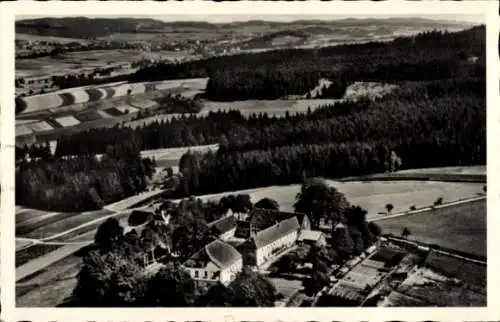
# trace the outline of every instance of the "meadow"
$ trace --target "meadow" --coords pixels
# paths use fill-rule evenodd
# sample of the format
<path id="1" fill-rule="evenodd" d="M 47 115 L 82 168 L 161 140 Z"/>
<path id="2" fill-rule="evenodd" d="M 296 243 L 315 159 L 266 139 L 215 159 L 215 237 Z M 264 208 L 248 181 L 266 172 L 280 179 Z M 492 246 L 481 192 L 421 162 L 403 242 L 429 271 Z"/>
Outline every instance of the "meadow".
<path id="1" fill-rule="evenodd" d="M 408 211 L 411 206 L 418 208 L 427 207 L 433 204 L 437 198 L 442 197 L 444 203 L 470 198 L 477 197 L 477 194 L 482 192 L 483 184 L 477 183 L 463 183 L 443 182 L 421 181 L 390 181 L 342 182 L 330 180 L 325 180 L 328 184 L 336 188 L 341 192 L 345 194 L 349 202 L 355 205 L 359 205 L 368 211 L 368 218 L 378 218 L 386 214 L 386 204 L 391 203 L 394 207 L 392 211 L 394 213 Z M 241 190 L 201 196 L 199 198 L 203 200 L 217 200 L 226 195 L 244 193 L 250 195 L 252 202 L 256 202 L 262 198 L 268 197 L 277 201 L 282 211 L 293 211 L 293 206 L 296 195 L 300 189 L 300 184 L 295 184 L 284 186 L 273 186 L 253 189 Z"/>
<path id="2" fill-rule="evenodd" d="M 411 234 L 406 238 L 429 244 L 436 244 L 440 246 L 480 256 L 486 256 L 486 200 L 480 200 L 471 202 L 409 215 L 392 218 L 378 220 L 377 224 L 381 227 L 383 232 L 400 236 L 404 227 L 408 228 Z"/>

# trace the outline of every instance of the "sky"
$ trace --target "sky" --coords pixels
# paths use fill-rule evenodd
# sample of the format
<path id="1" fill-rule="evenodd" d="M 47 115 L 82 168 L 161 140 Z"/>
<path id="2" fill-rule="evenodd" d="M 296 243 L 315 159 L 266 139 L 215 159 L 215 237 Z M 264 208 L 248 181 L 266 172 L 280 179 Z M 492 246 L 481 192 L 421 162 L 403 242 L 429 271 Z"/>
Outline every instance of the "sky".
<path id="1" fill-rule="evenodd" d="M 340 15 L 150 15 L 146 16 L 127 16 L 130 18 L 150 18 L 167 22 L 176 21 L 205 21 L 213 23 L 222 23 L 253 20 L 260 20 L 284 22 L 298 20 L 306 20 L 310 19 L 319 20 L 335 20 L 349 18 L 356 18 L 361 19 L 366 18 L 385 19 L 383 18 L 405 17 L 400 15 L 358 15 L 354 16 Z M 477 23 L 484 23 L 486 17 L 475 15 L 438 15 L 434 16 L 424 15 L 416 15 L 414 16 L 405 16 L 408 17 L 434 19 L 438 20 L 440 19 L 456 21 L 461 21 Z M 103 18 L 111 18 L 126 17 L 124 16 L 115 16 L 102 15 L 98 16 L 86 16 L 84 17 L 94 18 L 98 17 Z M 36 17 L 17 16 L 15 20 L 34 18 Z M 42 18 L 39 16 L 35 18 Z"/>

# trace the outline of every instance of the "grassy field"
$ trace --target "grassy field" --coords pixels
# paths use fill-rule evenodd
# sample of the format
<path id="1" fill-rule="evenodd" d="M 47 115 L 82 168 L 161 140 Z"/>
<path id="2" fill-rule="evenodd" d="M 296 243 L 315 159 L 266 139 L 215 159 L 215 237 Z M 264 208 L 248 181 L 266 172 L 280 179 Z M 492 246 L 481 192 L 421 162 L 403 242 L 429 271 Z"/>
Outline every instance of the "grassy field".
<path id="1" fill-rule="evenodd" d="M 50 237 L 68 230 L 76 228 L 83 224 L 111 215 L 113 212 L 106 209 L 87 213 L 75 214 L 70 215 L 72 216 L 65 216 L 56 221 L 46 223 L 46 224 L 37 226 L 36 229 L 30 230 L 21 235 L 21 237 L 41 239 Z"/>
<path id="2" fill-rule="evenodd" d="M 483 184 L 479 183 L 464 183 L 442 182 L 418 181 L 391 181 L 341 182 L 330 180 L 326 180 L 328 184 L 335 187 L 341 192 L 345 194 L 347 198 L 352 204 L 361 206 L 368 211 L 368 218 L 380 217 L 379 213 L 386 213 L 385 205 L 389 203 L 394 205 L 393 213 L 407 211 L 410 207 L 414 205 L 418 208 L 432 205 L 438 197 L 442 197 L 444 203 L 463 199 L 476 197 L 478 193 L 482 192 Z M 221 193 L 201 196 L 200 198 L 204 200 L 217 200 L 226 195 L 242 193 L 246 193 L 250 194 L 252 202 L 256 202 L 262 198 L 267 197 L 274 199 L 279 203 L 281 210 L 288 211 L 293 211 L 293 206 L 296 195 L 300 189 L 300 185 L 296 184 L 285 186 L 274 186 Z"/>
<path id="3" fill-rule="evenodd" d="M 27 307 L 53 307 L 60 304 L 66 298 L 70 296 L 77 282 L 76 277 L 80 269 L 81 261 L 79 257 L 73 255 L 65 258 L 41 270 L 34 275 L 20 281 L 21 283 L 16 286 L 16 306 Z"/>
<path id="4" fill-rule="evenodd" d="M 36 244 L 38 245 L 33 245 L 16 252 L 15 258 L 16 266 L 17 267 L 21 266 L 35 258 L 42 256 L 56 250 L 62 246 L 58 245 L 52 245 Z"/>
<path id="5" fill-rule="evenodd" d="M 400 235 L 402 231 L 403 227 L 407 227 L 412 234 L 407 239 L 420 241 L 426 243 L 439 245 L 447 248 L 454 249 L 482 256 L 486 256 L 486 200 L 480 200 L 473 202 L 437 209 L 427 212 L 377 221 L 377 223 L 382 229 L 384 233 L 391 233 L 395 235 Z"/>
<path id="6" fill-rule="evenodd" d="M 291 115 L 299 113 L 306 113 L 309 107 L 313 110 L 319 107 L 341 101 L 334 99 L 303 99 L 299 100 L 291 99 L 289 100 L 253 100 L 229 102 L 213 102 L 209 101 L 204 103 L 204 107 L 199 114 L 204 115 L 221 110 L 238 110 L 244 115 L 266 113 L 269 115 L 280 116 L 284 116 L 288 111 Z"/>

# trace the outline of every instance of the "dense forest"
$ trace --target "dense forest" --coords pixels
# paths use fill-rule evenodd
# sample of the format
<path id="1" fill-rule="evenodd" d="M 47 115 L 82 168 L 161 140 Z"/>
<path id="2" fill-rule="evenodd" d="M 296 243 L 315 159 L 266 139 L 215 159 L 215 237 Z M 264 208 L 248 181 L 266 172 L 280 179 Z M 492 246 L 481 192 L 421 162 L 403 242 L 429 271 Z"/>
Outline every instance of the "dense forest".
<path id="1" fill-rule="evenodd" d="M 39 154 L 38 159 L 29 161 L 23 160 L 17 162 L 16 177 L 16 203 L 25 206 L 43 210 L 70 212 L 76 212 L 99 209 L 105 205 L 136 194 L 146 188 L 148 178 L 153 174 L 153 163 L 148 159 L 141 159 L 138 148 L 132 145 L 124 144 L 117 148 L 109 147 L 102 159 L 98 160 L 92 155 L 83 155 L 67 158 L 54 158 L 46 154 Z"/>
<path id="2" fill-rule="evenodd" d="M 411 37 L 401 37 L 391 42 L 372 42 L 364 44 L 350 44 L 311 50 L 305 49 L 288 49 L 256 54 L 245 54 L 177 64 L 159 64 L 142 69 L 131 77 L 131 81 L 147 81 L 195 77 L 209 77 L 206 93 L 207 98 L 217 101 L 227 101 L 253 99 L 274 99 L 289 95 L 302 95 L 315 86 L 322 77 L 335 81 L 335 85 L 342 89 L 355 80 L 376 81 L 384 82 L 421 81 L 462 77 L 467 75 L 483 77 L 484 65 L 469 66 L 466 59 L 471 56 L 485 58 L 485 26 L 455 33 L 437 32 L 427 32 Z"/>
<path id="3" fill-rule="evenodd" d="M 340 62 L 354 72 L 352 80 L 398 81 L 399 89 L 379 99 L 336 103 L 302 114 L 277 118 L 262 114 L 244 117 L 239 111 L 213 112 L 205 116 L 192 115 L 154 123 L 133 129 L 119 126 L 111 128 L 95 129 L 63 137 L 58 140 L 55 157 L 105 153 L 112 146 L 118 149 L 124 145 L 135 145 L 139 150 L 220 143 L 219 152 L 202 155 L 188 153 L 181 160 L 183 179 L 178 189 L 181 195 L 208 193 L 270 185 L 302 182 L 304 178 L 316 176 L 334 178 L 392 170 L 388 160 L 394 152 L 402 161 L 402 168 L 411 168 L 486 164 L 486 129 L 484 26 L 458 33 L 426 33 L 412 37 L 401 38 L 389 43 L 375 43 L 340 46 L 318 50 L 301 50 L 226 57 L 177 65 L 164 65 L 144 69 L 135 76 L 161 79 L 167 70 L 173 75 L 191 77 L 207 71 L 220 76 L 238 74 L 241 68 L 260 74 L 256 64 L 268 68 L 268 73 L 286 85 L 288 75 L 297 80 L 296 86 L 312 86 L 311 73 L 321 69 L 333 71 Z M 236 80 L 217 87 L 223 92 L 242 82 Z M 38 149 L 24 147 L 15 152 L 20 159 L 27 151 Z M 336 75 L 341 83 L 351 81 L 350 76 Z M 42 145 L 36 153 L 43 155 L 47 148 Z M 245 83 L 258 84 L 250 76 Z M 279 69 L 275 69 L 278 58 L 282 64 Z M 210 87 L 220 83 L 213 78 Z"/>

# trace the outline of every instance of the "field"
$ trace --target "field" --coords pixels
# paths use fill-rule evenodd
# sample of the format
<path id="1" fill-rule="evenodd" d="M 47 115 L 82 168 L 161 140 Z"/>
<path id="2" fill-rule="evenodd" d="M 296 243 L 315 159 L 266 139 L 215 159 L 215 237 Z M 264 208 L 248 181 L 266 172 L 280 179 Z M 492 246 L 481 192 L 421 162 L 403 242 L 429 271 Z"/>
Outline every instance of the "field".
<path id="1" fill-rule="evenodd" d="M 52 264 L 33 275 L 19 281 L 16 285 L 16 305 L 27 307 L 52 307 L 59 304 L 72 293 L 73 289 L 76 285 L 76 276 L 80 268 L 81 260 L 78 256 L 72 255 Z"/>
<path id="2" fill-rule="evenodd" d="M 394 206 L 393 213 L 408 211 L 410 207 L 414 205 L 418 208 L 427 207 L 433 204 L 438 197 L 442 197 L 444 203 L 475 197 L 482 191 L 484 184 L 476 183 L 435 182 L 427 181 L 389 181 L 343 182 L 327 180 L 328 184 L 335 187 L 341 192 L 345 194 L 349 202 L 355 205 L 359 205 L 368 211 L 368 218 L 375 218 L 383 216 L 386 212 L 385 205 L 390 203 Z M 293 206 L 296 195 L 300 189 L 300 185 L 295 184 L 286 186 L 272 186 L 260 188 L 235 191 L 201 196 L 200 198 L 204 200 L 217 200 L 226 195 L 242 193 L 249 193 L 253 203 L 265 197 L 272 198 L 278 202 L 282 211 L 293 211 Z"/>
<path id="3" fill-rule="evenodd" d="M 16 225 L 16 235 L 20 237 L 39 239 L 46 239 L 71 229 L 75 229 L 81 225 L 86 224 L 113 214 L 113 211 L 105 210 L 101 210 L 85 213 L 77 214 L 65 213 L 52 217 L 50 221 L 46 219 L 44 222 L 40 222 L 35 225 L 30 226 L 24 225 Z"/>
<path id="4" fill-rule="evenodd" d="M 398 236 L 401 234 L 403 227 L 409 228 L 411 235 L 407 238 L 430 244 L 436 244 L 444 247 L 486 257 L 486 200 L 480 200 L 473 202 L 437 209 L 431 211 L 394 218 L 384 219 L 376 222 L 382 229 L 384 233 L 391 233 Z"/>
<path id="5" fill-rule="evenodd" d="M 177 90 L 176 94 L 179 93 L 204 90 L 208 79 L 204 78 L 199 79 L 184 79 L 167 81 L 150 83 L 117 83 L 99 86 L 88 86 L 71 88 L 49 93 L 20 98 L 16 103 L 21 114 L 32 114 L 46 110 L 52 110 L 56 111 L 63 107 L 83 103 L 93 102 L 128 96 L 134 97 L 136 95 L 148 92 L 168 91 Z"/>
<path id="6" fill-rule="evenodd" d="M 424 268 L 418 270 L 407 279 L 403 283 L 398 289 L 398 291 L 416 299 L 421 299 L 436 306 L 486 306 L 486 296 L 484 292 L 478 292 L 470 289 L 462 284 L 449 279 L 449 275 L 441 275 Z"/>

